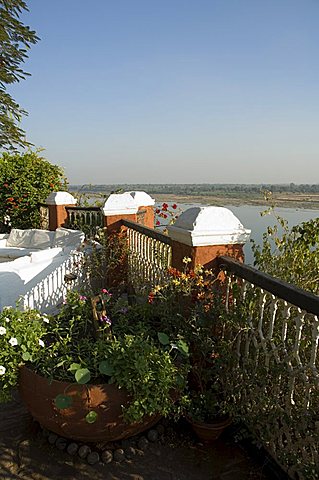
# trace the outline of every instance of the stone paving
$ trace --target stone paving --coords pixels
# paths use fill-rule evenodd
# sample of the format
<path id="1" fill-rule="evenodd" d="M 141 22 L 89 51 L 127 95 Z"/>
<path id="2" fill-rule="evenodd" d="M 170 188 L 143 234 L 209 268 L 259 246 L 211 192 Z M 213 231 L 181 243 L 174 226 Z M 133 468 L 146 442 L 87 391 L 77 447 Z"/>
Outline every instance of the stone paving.
<path id="1" fill-rule="evenodd" d="M 72 457 L 48 443 L 42 432 L 18 403 L 13 403 L 2 408 L 0 412 L 0 480 L 92 480 L 243 480 L 270 480 L 275 477 L 267 477 L 262 465 L 257 464 L 237 445 L 227 438 L 219 440 L 211 445 L 207 446 L 194 442 L 182 442 L 168 436 L 164 444 L 157 442 L 152 444 L 144 451 L 139 450 L 132 460 L 125 460 L 121 463 L 113 462 L 107 465 L 101 463 L 91 466 L 76 456 Z"/>

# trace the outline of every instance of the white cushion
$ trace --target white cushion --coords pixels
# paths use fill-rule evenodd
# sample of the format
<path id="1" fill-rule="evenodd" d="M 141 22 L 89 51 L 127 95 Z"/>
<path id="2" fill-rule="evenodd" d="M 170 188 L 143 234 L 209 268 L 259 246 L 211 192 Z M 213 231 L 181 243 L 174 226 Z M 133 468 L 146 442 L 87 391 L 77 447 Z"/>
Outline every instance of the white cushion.
<path id="1" fill-rule="evenodd" d="M 31 253 L 31 261 L 32 263 L 36 262 L 40 262 L 48 260 L 54 258 L 54 257 L 64 255 L 63 249 L 59 247 L 55 248 L 54 248 L 43 250 L 38 251 Z"/>
<path id="2" fill-rule="evenodd" d="M 33 231 L 30 229 L 26 230 L 16 229 L 12 229 L 7 240 L 7 246 L 10 247 L 28 248 L 32 248 L 32 243 Z"/>
<path id="3" fill-rule="evenodd" d="M 76 247 L 80 245 L 84 240 L 85 236 L 83 232 L 79 230 L 75 230 L 67 229 L 61 227 L 56 229 L 55 233 L 55 237 L 53 243 L 53 247 L 66 247 L 71 246 Z"/>
<path id="4" fill-rule="evenodd" d="M 32 248 L 39 249 L 46 249 L 51 247 L 52 245 L 54 240 L 54 236 L 55 232 L 53 231 L 44 230 L 36 229 L 32 229 L 33 234 L 32 239 Z"/>
<path id="5" fill-rule="evenodd" d="M 20 269 L 26 267 L 30 266 L 31 262 L 31 257 L 29 256 L 25 256 L 18 258 L 14 259 L 14 261 L 3 263 L 0 266 L 0 271 L 15 271 Z"/>
<path id="6" fill-rule="evenodd" d="M 3 248 L 0 248 L 0 257 L 5 257 L 9 259 L 13 259 L 21 257 L 30 255 L 33 250 L 31 249 L 27 249 L 15 247 L 7 247 Z"/>

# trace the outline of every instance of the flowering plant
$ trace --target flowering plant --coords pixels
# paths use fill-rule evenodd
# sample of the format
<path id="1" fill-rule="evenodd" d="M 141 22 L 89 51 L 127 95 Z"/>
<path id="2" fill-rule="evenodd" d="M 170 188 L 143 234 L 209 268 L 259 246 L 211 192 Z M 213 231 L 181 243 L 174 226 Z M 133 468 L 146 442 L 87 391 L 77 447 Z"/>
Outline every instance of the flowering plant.
<path id="1" fill-rule="evenodd" d="M 43 354 L 45 345 L 43 339 L 47 330 L 49 319 L 46 315 L 41 315 L 37 312 L 33 310 L 22 312 L 12 308 L 6 307 L 0 315 L 0 402 L 10 401 L 12 389 L 17 387 L 19 367 L 24 364 L 33 364 Z"/>
<path id="2" fill-rule="evenodd" d="M 141 316 L 139 326 L 132 328 L 124 328 L 126 315 L 134 309 L 106 289 L 102 289 L 98 295 L 92 297 L 86 292 L 79 293 L 75 291 L 69 292 L 58 314 L 50 319 L 41 333 L 41 338 L 37 339 L 38 350 L 32 351 L 25 362 L 19 358 L 15 365 L 13 378 L 10 385 L 16 387 L 18 367 L 24 363 L 36 373 L 51 380 L 65 381 L 82 385 L 112 383 L 127 391 L 132 401 L 123 410 L 123 418 L 129 422 L 139 422 L 144 416 L 156 414 L 167 414 L 173 407 L 172 393 L 183 383 L 184 365 L 176 363 L 177 349 L 173 352 L 165 336 L 154 333 L 150 334 Z M 70 408 L 73 403 L 72 397 L 64 390 L 55 397 L 55 406 L 60 409 Z M 91 409 L 85 418 L 88 423 L 94 423 L 99 414 Z M 179 344 L 179 351 L 185 351 L 185 345 Z M 17 318 L 21 312 L 11 310 Z M 40 315 L 35 313 L 32 318 L 40 318 Z M 45 349 L 40 349 L 40 345 L 45 345 Z M 95 307 L 96 319 L 93 313 Z M 26 312 L 23 318 L 27 319 Z"/>
<path id="3" fill-rule="evenodd" d="M 220 337 L 219 318 L 221 314 L 223 297 L 218 279 L 212 270 L 205 269 L 199 265 L 193 270 L 189 268 L 191 258 L 184 258 L 183 262 L 185 266 L 183 273 L 171 267 L 168 271 L 169 276 L 165 284 L 155 287 L 149 295 L 148 300 L 152 305 L 157 306 L 158 310 L 162 309 L 159 315 L 160 327 L 164 333 L 170 336 L 177 337 L 182 335 L 185 342 L 189 347 L 190 370 L 188 376 L 187 393 L 183 398 L 182 410 L 186 410 L 187 416 L 197 419 L 203 418 L 207 420 L 226 413 L 225 397 L 221 380 L 221 373 L 218 343 Z"/>
<path id="4" fill-rule="evenodd" d="M 170 225 L 174 224 L 181 212 L 181 209 L 179 209 L 176 203 L 169 204 L 164 202 L 161 206 L 161 207 L 155 209 L 156 218 L 155 219 L 155 228 L 165 227 L 168 225 Z"/>

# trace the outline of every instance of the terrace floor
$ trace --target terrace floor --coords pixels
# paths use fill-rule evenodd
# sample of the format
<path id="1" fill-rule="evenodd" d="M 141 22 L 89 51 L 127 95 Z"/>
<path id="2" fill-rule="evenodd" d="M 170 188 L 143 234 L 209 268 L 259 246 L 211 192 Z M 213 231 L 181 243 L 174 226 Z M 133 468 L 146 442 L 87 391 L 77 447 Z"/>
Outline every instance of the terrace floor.
<path id="1" fill-rule="evenodd" d="M 233 436 L 228 434 L 211 445 L 204 445 L 197 442 L 184 424 L 178 430 L 166 425 L 165 442 L 150 443 L 149 447 L 144 451 L 139 450 L 132 460 L 125 460 L 120 463 L 113 462 L 107 466 L 100 462 L 92 467 L 76 456 L 72 457 L 49 444 L 43 434 L 42 430 L 33 423 L 23 409 L 15 403 L 0 409 L 0 480 L 60 480 L 195 480 L 270 480 L 276 478 L 272 475 L 267 476 L 263 465 L 251 458 L 239 445 L 234 443 Z"/>

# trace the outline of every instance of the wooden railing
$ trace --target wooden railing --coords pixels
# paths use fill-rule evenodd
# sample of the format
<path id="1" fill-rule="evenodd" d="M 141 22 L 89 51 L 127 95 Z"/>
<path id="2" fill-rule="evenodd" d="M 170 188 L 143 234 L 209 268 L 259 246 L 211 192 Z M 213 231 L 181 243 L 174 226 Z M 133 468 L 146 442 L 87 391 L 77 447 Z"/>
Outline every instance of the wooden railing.
<path id="1" fill-rule="evenodd" d="M 317 478 L 310 473 L 319 471 L 319 359 L 318 353 L 319 333 L 319 297 L 270 276 L 227 257 L 219 257 L 219 266 L 226 273 L 227 287 L 225 294 L 225 306 L 227 322 L 223 325 L 224 339 L 229 348 L 224 365 L 225 385 L 237 416 L 247 424 L 257 438 L 286 470 L 292 478 L 309 479 Z"/>
<path id="2" fill-rule="evenodd" d="M 122 220 L 122 225 L 127 228 L 127 234 L 129 251 L 128 262 L 128 280 L 133 285 L 136 292 L 142 293 L 146 293 L 156 285 L 163 283 L 167 277 L 167 270 L 171 265 L 171 240 L 168 236 L 153 229 L 148 228 L 133 222 Z"/>

